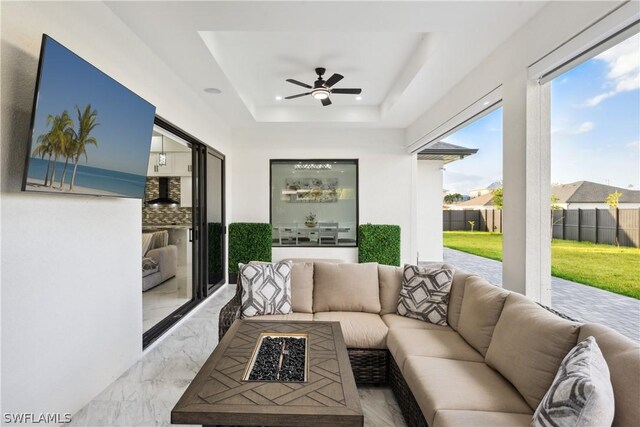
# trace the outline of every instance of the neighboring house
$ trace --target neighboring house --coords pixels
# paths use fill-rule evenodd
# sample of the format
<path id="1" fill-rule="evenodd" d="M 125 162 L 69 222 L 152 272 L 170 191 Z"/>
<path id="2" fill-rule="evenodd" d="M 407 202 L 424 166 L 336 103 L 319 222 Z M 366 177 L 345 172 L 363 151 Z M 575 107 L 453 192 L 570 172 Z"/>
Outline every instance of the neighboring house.
<path id="1" fill-rule="evenodd" d="M 617 191 L 622 194 L 619 200 L 619 209 L 625 209 L 640 208 L 640 191 L 627 189 L 588 181 L 578 181 L 573 183 L 556 185 L 552 186 L 551 192 L 558 200 L 553 204 L 565 209 L 595 209 L 593 208 L 606 209 L 610 206 L 605 202 L 608 195 Z M 447 208 L 454 210 L 473 209 L 494 209 L 493 200 L 493 196 L 490 192 L 463 202 L 451 205 Z"/>
<path id="2" fill-rule="evenodd" d="M 494 182 L 490 184 L 485 188 L 471 190 L 470 192 L 470 196 L 472 199 L 481 196 L 489 194 L 495 189 L 503 187 L 502 179 Z"/>
<path id="3" fill-rule="evenodd" d="M 493 202 L 494 194 L 488 193 L 477 197 L 472 198 L 468 200 L 458 203 L 449 205 L 449 209 L 454 210 L 466 210 L 491 209 L 495 209 Z"/>
<path id="4" fill-rule="evenodd" d="M 608 195 L 617 191 L 622 194 L 620 198 L 618 207 L 621 209 L 640 208 L 640 191 L 626 189 L 618 187 L 587 181 L 579 181 L 572 183 L 552 186 L 551 193 L 558 199 L 554 204 L 566 209 L 577 209 L 610 208 L 606 201 Z"/>

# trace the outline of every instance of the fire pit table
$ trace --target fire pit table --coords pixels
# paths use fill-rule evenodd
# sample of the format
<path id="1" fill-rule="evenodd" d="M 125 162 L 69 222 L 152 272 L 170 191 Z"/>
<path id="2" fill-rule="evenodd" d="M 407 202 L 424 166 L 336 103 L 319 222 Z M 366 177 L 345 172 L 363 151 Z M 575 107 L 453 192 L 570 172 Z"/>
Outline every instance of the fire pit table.
<path id="1" fill-rule="evenodd" d="M 198 373 L 172 411 L 170 420 L 174 424 L 185 424 L 255 426 L 363 426 L 363 415 L 343 336 L 338 322 L 295 321 L 263 321 L 237 320 L 229 330 Z"/>

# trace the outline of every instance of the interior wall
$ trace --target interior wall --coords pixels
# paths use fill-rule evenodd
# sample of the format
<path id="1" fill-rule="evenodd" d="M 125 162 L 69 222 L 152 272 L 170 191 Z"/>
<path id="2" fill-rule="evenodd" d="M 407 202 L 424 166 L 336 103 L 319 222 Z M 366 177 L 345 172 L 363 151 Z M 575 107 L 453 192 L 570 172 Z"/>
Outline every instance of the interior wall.
<path id="1" fill-rule="evenodd" d="M 404 146 L 404 132 L 400 130 L 376 130 L 281 127 L 279 128 L 234 130 L 232 154 L 232 191 L 234 198 L 231 222 L 269 222 L 269 175 L 270 159 L 359 159 L 359 223 L 396 224 L 401 226 L 401 258 L 404 263 L 416 258 L 411 249 L 413 237 L 412 220 L 413 165 L 417 158 L 406 153 Z M 273 260 L 287 258 L 335 258 L 357 263 L 357 248 L 307 248 L 287 247 L 273 249 Z"/>
<path id="2" fill-rule="evenodd" d="M 1 138 L 2 290 L 2 412 L 46 412 L 75 413 L 130 366 L 142 353 L 142 304 L 140 258 L 141 236 L 141 202 L 137 200 L 25 193 L 20 192 L 42 32 L 48 34 L 156 106 L 158 114 L 223 152 L 228 151 L 229 131 L 187 86 L 182 83 L 102 2 L 1 2 Z"/>

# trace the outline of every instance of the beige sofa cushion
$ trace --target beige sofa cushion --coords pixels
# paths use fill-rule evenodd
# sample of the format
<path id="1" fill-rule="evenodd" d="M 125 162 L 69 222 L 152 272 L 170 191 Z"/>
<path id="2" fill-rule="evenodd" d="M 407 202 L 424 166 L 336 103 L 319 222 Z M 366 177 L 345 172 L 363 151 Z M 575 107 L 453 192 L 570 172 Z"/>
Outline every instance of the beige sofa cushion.
<path id="1" fill-rule="evenodd" d="M 314 265 L 313 312 L 340 311 L 365 312 L 378 314 L 381 308 L 380 304 L 377 263 L 353 264 L 335 264 L 319 262 Z"/>
<path id="2" fill-rule="evenodd" d="M 383 315 L 397 312 L 398 299 L 402 285 L 402 276 L 403 268 L 394 266 L 379 264 L 378 266 L 379 286 L 381 309 L 380 314 Z"/>
<path id="3" fill-rule="evenodd" d="M 416 319 L 409 318 L 396 314 L 386 314 L 381 317 L 389 329 L 396 328 L 428 329 L 431 330 L 444 330 L 449 331 L 452 329 L 448 326 L 435 325 L 431 323 Z"/>
<path id="4" fill-rule="evenodd" d="M 355 312 L 319 312 L 314 314 L 314 321 L 339 321 L 345 341 L 347 347 L 357 349 L 385 349 L 388 329 L 378 314 Z"/>
<path id="5" fill-rule="evenodd" d="M 504 427 L 530 427 L 532 415 L 506 412 L 472 411 L 466 410 L 438 410 L 435 415 L 433 427 L 459 427 L 464 426 L 468 427 L 479 426 Z"/>
<path id="6" fill-rule="evenodd" d="M 387 338 L 387 346 L 390 352 L 402 372 L 406 359 L 411 356 L 424 356 L 468 361 L 483 362 L 483 356 L 476 351 L 455 331 L 451 330 L 433 330 L 401 328 L 390 329 Z"/>
<path id="7" fill-rule="evenodd" d="M 310 262 L 293 263 L 291 275 L 292 311 L 302 313 L 313 313 L 313 280 L 314 264 Z"/>
<path id="8" fill-rule="evenodd" d="M 466 341 L 470 344 L 484 356 L 489 346 L 495 326 L 499 318 L 503 308 L 505 300 L 509 292 L 491 284 L 481 277 L 475 276 L 471 276 L 466 279 L 464 293 L 458 326 L 458 331 Z"/>
<path id="9" fill-rule="evenodd" d="M 498 371 L 515 386 L 532 408 L 536 408 L 551 385 L 553 380 L 564 357 L 576 344 L 579 331 L 579 324 L 561 318 L 551 313 L 520 294 L 510 293 L 506 299 L 502 313 L 494 330 L 493 336 L 486 355 L 486 363 Z"/>
<path id="10" fill-rule="evenodd" d="M 470 277 L 479 277 L 459 270 L 455 270 L 451 287 L 450 298 L 447 315 L 447 323 L 455 330 L 457 330 L 459 322 L 461 310 L 465 289 L 466 280 Z"/>
<path id="11" fill-rule="evenodd" d="M 264 315 L 251 317 L 244 320 L 257 321 L 268 321 L 277 320 L 300 321 L 313 321 L 313 313 L 297 313 L 293 312 L 286 314 Z"/>
<path id="12" fill-rule="evenodd" d="M 625 337 L 610 328 L 596 324 L 586 324 L 581 326 L 578 341 L 582 341 L 590 336 L 594 337 L 607 363 L 610 373 L 610 377 L 614 392 L 615 412 L 612 427 L 636 425 L 640 419 L 640 406 L 639 402 L 640 390 L 640 344 Z"/>
<path id="13" fill-rule="evenodd" d="M 482 362 L 463 361 L 443 358 L 412 356 L 406 359 L 403 375 L 424 415 L 428 425 L 433 426 L 435 414 L 441 410 L 462 410 L 532 414 L 532 410 L 513 386 L 498 373 Z"/>

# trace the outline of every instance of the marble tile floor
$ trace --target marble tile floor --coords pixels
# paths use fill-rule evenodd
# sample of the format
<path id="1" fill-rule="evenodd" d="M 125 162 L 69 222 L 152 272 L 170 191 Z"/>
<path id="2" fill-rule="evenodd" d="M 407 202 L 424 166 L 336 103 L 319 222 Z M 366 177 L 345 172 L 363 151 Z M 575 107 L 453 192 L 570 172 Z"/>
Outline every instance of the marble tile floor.
<path id="1" fill-rule="evenodd" d="M 179 266 L 174 277 L 143 293 L 143 332 L 145 332 L 155 325 L 181 306 L 191 299 L 192 290 L 191 273 L 191 264 Z"/>
<path id="2" fill-rule="evenodd" d="M 221 308 L 235 293 L 235 285 L 226 285 L 203 303 L 195 313 L 183 321 L 121 376 L 72 417 L 71 426 L 170 426 L 170 411 L 217 344 L 218 315 Z M 364 386 L 359 389 L 366 427 L 406 426 L 391 390 L 386 387 Z"/>
<path id="3" fill-rule="evenodd" d="M 640 341 L 640 300 L 585 285 L 556 277 L 552 277 L 552 308 L 553 308 L 579 321 L 599 323 L 607 326 L 636 341 Z M 490 282 L 497 285 L 502 285 L 502 262 L 485 258 L 448 248 L 444 248 L 444 261 L 469 272 L 473 272 L 485 278 Z"/>

